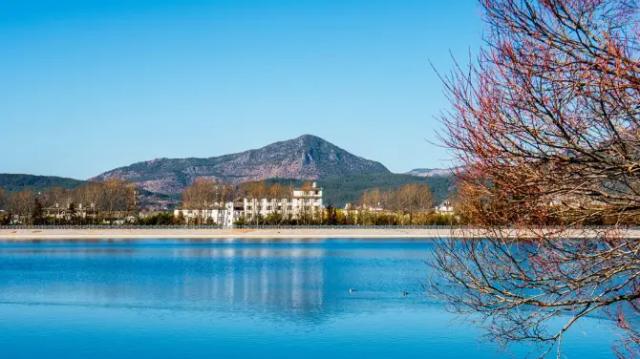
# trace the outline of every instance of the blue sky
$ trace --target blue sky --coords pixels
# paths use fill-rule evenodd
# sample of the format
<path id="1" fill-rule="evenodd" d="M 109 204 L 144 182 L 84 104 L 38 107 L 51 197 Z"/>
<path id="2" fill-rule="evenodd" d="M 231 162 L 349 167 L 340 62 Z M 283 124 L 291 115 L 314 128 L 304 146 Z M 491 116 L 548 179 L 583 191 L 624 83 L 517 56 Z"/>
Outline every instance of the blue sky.
<path id="1" fill-rule="evenodd" d="M 208 0 L 0 0 L 0 151 L 0 172 L 42 174 L 87 178 L 118 166 L 160 157 L 207 157 L 245 150 L 308 133 L 318 135 L 358 155 L 383 162 L 392 171 L 403 172 L 413 168 L 446 166 L 450 163 L 448 151 L 433 144 L 439 124 L 436 117 L 448 107 L 440 82 L 429 64 L 430 60 L 442 73 L 452 69 L 451 53 L 463 62 L 481 45 L 482 25 L 477 1 L 383 0 L 236 0 L 222 1 Z"/>

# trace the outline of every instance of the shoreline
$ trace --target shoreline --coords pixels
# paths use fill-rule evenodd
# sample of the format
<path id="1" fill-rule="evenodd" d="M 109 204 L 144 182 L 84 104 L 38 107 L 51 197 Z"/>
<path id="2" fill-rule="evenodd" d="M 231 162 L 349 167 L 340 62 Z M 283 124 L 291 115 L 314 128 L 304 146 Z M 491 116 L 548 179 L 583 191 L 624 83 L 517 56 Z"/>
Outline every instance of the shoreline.
<path id="1" fill-rule="evenodd" d="M 325 238 L 348 239 L 390 239 L 394 238 L 401 239 L 429 239 L 452 238 L 458 230 L 446 228 L 421 229 L 381 228 L 346 228 L 323 228 L 243 229 L 209 229 L 187 228 L 183 229 L 169 228 L 165 229 L 151 228 L 120 229 L 116 228 L 104 229 L 98 228 L 94 229 L 0 229 L 0 241 L 39 240 L 80 240 L 103 239 L 321 239 Z"/>
<path id="2" fill-rule="evenodd" d="M 485 238 L 481 231 L 470 228 L 341 228 L 322 227 L 324 228 L 264 228 L 248 229 L 190 228 L 58 228 L 0 229 L 0 241 L 67 240 L 73 240 L 126 239 L 130 240 L 159 239 L 327 239 L 331 238 L 340 239 L 421 239 L 468 238 Z M 594 238 L 594 232 L 582 231 L 569 231 L 562 235 L 566 238 Z M 640 229 L 627 229 L 620 232 L 625 238 L 640 239 Z M 532 238 L 531 233 L 515 231 L 509 235 L 515 238 Z"/>

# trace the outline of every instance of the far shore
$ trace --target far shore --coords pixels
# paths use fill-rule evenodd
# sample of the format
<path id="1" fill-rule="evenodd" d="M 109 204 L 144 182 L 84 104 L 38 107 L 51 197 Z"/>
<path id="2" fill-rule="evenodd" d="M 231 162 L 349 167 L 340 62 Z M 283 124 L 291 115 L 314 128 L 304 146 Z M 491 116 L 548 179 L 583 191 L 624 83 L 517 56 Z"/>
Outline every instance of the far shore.
<path id="1" fill-rule="evenodd" d="M 420 229 L 410 228 L 406 229 L 400 228 L 333 228 L 329 227 L 317 228 L 280 228 L 242 229 L 196 228 L 159 228 L 116 228 L 72 229 L 47 228 L 41 229 L 37 228 L 29 229 L 0 229 L 0 240 L 58 240 L 91 239 L 235 239 L 305 239 L 338 238 L 370 239 L 381 238 L 446 238 L 452 236 L 452 230 L 447 228 Z"/>
<path id="2" fill-rule="evenodd" d="M 217 228 L 152 228 L 40 228 L 16 229 L 6 228 L 0 229 L 0 240 L 5 241 L 36 240 L 80 240 L 103 239 L 323 239 L 327 238 L 358 239 L 434 239 L 473 237 L 478 238 L 484 237 L 481 232 L 473 229 L 445 228 L 388 228 L 346 228 L 342 227 L 298 228 L 221 229 Z M 640 230 L 634 229 L 624 230 L 623 237 L 640 239 Z M 568 237 L 587 238 L 593 235 L 582 232 L 564 234 Z M 514 233 L 514 237 L 528 237 L 526 233 Z"/>

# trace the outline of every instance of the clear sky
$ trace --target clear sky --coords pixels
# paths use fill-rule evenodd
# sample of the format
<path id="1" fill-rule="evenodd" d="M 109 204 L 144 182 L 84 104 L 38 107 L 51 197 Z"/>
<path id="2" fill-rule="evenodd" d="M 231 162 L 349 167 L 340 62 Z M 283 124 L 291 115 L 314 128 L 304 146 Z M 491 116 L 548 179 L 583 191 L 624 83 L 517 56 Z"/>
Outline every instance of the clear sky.
<path id="1" fill-rule="evenodd" d="M 430 142 L 436 141 L 437 115 L 448 107 L 439 81 L 428 61 L 445 73 L 452 67 L 451 53 L 464 62 L 480 46 L 483 26 L 476 0 L 134 0 L 2 0 L 0 8 L 0 172 L 40 174 L 87 178 L 109 169 L 159 157 L 208 157 L 245 150 L 308 133 L 317 135 L 360 156 L 380 161 L 395 173 L 415 168 L 449 165 L 448 152 Z"/>

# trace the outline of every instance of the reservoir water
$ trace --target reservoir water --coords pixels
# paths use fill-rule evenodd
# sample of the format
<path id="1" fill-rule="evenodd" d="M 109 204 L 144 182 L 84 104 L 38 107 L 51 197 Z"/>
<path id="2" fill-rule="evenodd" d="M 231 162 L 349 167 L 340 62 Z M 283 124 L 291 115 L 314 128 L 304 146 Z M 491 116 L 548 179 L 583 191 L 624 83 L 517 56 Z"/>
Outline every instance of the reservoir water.
<path id="1" fill-rule="evenodd" d="M 482 338 L 483 331 L 466 319 L 447 312 L 444 304 L 426 295 L 425 286 L 430 270 L 426 263 L 433 245 L 429 240 L 326 240 L 307 241 L 194 241 L 174 240 L 120 241 L 0 242 L 0 358 L 391 358 L 487 358 L 522 357 L 535 352 L 535 348 L 523 345 L 509 347 L 506 351 Z M 593 317 L 585 320 L 572 330 L 563 343 L 563 356 L 569 358 L 611 358 L 611 344 L 621 335 L 609 320 Z"/>

